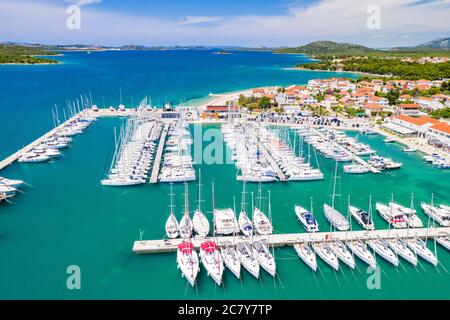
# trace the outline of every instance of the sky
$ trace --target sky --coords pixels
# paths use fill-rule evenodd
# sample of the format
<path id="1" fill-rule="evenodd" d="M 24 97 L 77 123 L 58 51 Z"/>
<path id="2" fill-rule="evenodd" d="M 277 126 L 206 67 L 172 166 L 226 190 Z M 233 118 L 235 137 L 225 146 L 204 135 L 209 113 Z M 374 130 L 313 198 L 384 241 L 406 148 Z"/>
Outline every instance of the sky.
<path id="1" fill-rule="evenodd" d="M 152 46 L 195 45 L 267 46 L 271 47 L 304 45 L 312 41 L 325 40 L 356 43 L 376 48 L 417 45 L 435 39 L 450 36 L 450 0 L 168 0 L 0 0 L 0 41 L 54 44 L 72 44 L 77 43 L 113 46 L 136 44 Z"/>

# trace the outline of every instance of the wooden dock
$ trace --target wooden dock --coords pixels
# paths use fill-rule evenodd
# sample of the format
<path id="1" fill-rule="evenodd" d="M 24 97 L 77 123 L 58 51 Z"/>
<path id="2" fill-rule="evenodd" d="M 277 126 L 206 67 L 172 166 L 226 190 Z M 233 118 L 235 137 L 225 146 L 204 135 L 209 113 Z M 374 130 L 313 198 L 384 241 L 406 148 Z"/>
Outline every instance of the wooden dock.
<path id="1" fill-rule="evenodd" d="M 17 160 L 18 160 L 21 155 L 30 151 L 37 146 L 44 140 L 49 138 L 54 135 L 59 131 L 66 125 L 73 121 L 82 116 L 87 116 L 87 112 L 84 110 L 74 116 L 70 118 L 66 121 L 53 129 L 34 141 L 3 160 L 0 163 L 0 171 L 6 167 L 12 164 Z"/>
<path id="2" fill-rule="evenodd" d="M 337 240 L 345 241 L 360 240 L 366 241 L 380 238 L 384 239 L 407 238 L 420 238 L 424 239 L 450 235 L 450 227 L 440 227 L 438 228 L 398 229 L 385 230 L 365 231 L 332 232 L 306 233 L 278 234 L 261 236 L 257 235 L 252 238 L 246 238 L 242 236 L 224 236 L 216 238 L 219 246 L 220 246 L 260 240 L 268 241 L 270 245 L 276 247 L 291 246 L 297 243 L 312 242 L 319 242 Z M 154 253 L 175 252 L 178 246 L 184 239 L 163 239 L 161 240 L 139 240 L 134 242 L 133 251 L 136 254 L 145 254 Z M 196 249 L 200 248 L 201 243 L 207 240 L 215 240 L 212 238 L 207 238 L 195 237 L 190 240 Z"/>
<path id="3" fill-rule="evenodd" d="M 161 161 L 164 149 L 164 147 L 168 131 L 169 131 L 170 123 L 165 123 L 165 124 L 160 137 L 157 152 L 155 156 L 152 172 L 150 180 L 150 183 L 153 184 L 157 183 L 159 174 Z"/>

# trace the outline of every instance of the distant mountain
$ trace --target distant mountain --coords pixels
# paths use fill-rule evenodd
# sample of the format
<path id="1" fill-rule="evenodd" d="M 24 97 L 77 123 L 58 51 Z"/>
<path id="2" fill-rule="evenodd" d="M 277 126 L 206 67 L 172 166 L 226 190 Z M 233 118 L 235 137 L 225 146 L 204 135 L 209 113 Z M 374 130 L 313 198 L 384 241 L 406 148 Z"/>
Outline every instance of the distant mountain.
<path id="1" fill-rule="evenodd" d="M 340 43 L 329 41 L 315 41 L 303 46 L 291 48 L 282 48 L 275 51 L 281 53 L 301 53 L 309 55 L 330 55 L 328 54 L 338 55 L 351 54 L 349 55 L 360 54 L 364 54 L 368 53 L 375 52 L 375 50 L 364 46 L 350 43 Z"/>
<path id="2" fill-rule="evenodd" d="M 416 46 L 416 48 L 421 48 L 440 49 L 450 49 L 450 37 L 446 37 L 448 38 L 443 38 L 430 41 L 426 43 Z"/>

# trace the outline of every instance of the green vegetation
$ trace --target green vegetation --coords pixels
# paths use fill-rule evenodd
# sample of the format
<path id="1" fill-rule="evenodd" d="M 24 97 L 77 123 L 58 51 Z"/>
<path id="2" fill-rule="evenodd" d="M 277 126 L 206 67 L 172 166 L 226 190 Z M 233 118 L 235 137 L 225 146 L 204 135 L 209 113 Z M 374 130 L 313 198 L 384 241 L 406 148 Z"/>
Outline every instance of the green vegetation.
<path id="1" fill-rule="evenodd" d="M 359 45 L 348 43 L 338 43 L 330 41 L 316 41 L 304 46 L 297 47 L 293 48 L 284 48 L 276 50 L 277 53 L 301 53 L 309 55 L 318 55 L 331 54 L 335 55 L 356 54 L 362 54 L 369 53 L 375 51 L 375 50 Z"/>
<path id="2" fill-rule="evenodd" d="M 430 114 L 429 112 L 430 117 L 437 119 L 445 118 L 446 119 L 450 118 L 450 108 L 448 107 L 438 110 L 431 111 Z"/>
<path id="3" fill-rule="evenodd" d="M 367 57 L 353 57 L 345 59 L 335 59 L 331 57 L 323 58 L 320 62 L 313 63 L 300 64 L 296 67 L 313 70 L 339 70 L 357 72 L 361 72 L 374 74 L 398 76 L 404 79 L 424 79 L 435 80 L 450 77 L 450 62 L 440 63 L 430 63 L 422 64 L 414 62 L 408 62 L 395 58 Z"/>
<path id="4" fill-rule="evenodd" d="M 31 47 L 22 46 L 14 45 L 0 44 L 0 64 L 16 63 L 17 64 L 30 64 L 55 63 L 59 63 L 55 60 L 38 57 L 34 56 L 49 56 L 59 54 L 56 52 L 51 52 L 44 50 Z"/>
<path id="5" fill-rule="evenodd" d="M 260 98 L 257 98 L 253 96 L 249 97 L 245 97 L 244 95 L 240 95 L 238 101 L 238 105 L 241 107 L 245 107 L 251 111 L 257 109 L 265 110 L 269 109 L 273 106 L 269 97 L 264 96 Z"/>

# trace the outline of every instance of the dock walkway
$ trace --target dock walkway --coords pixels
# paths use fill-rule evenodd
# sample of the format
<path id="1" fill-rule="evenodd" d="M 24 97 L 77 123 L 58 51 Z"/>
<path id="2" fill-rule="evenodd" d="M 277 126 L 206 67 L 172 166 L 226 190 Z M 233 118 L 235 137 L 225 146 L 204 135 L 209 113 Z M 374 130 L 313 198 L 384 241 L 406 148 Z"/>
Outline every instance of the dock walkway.
<path id="1" fill-rule="evenodd" d="M 450 227 L 440 227 L 438 228 L 397 229 L 386 230 L 364 231 L 331 232 L 307 233 L 278 234 L 261 236 L 257 235 L 252 238 L 246 238 L 242 236 L 225 236 L 217 237 L 217 242 L 219 246 L 261 240 L 268 241 L 270 245 L 277 247 L 287 246 L 291 246 L 297 243 L 312 242 L 319 242 L 337 240 L 345 241 L 360 240 L 366 241 L 381 238 L 385 239 L 406 238 L 431 238 L 450 235 Z M 182 239 L 164 239 L 159 240 L 139 240 L 134 242 L 133 251 L 136 254 L 143 254 L 156 253 L 173 252 L 177 250 L 177 246 L 185 240 Z M 195 248 L 200 248 L 201 243 L 207 238 L 195 237 L 190 240 Z"/>
<path id="2" fill-rule="evenodd" d="M 159 174 L 161 161 L 164 149 L 164 147 L 166 139 L 169 129 L 170 123 L 165 123 L 164 128 L 161 134 L 157 151 L 154 161 L 151 178 L 150 179 L 150 183 L 153 184 L 157 183 Z"/>
<path id="3" fill-rule="evenodd" d="M 81 112 L 70 118 L 66 121 L 53 129 L 46 133 L 42 136 L 34 141 L 6 158 L 0 162 L 0 171 L 17 161 L 22 154 L 30 151 L 37 146 L 43 141 L 49 138 L 54 135 L 59 131 L 66 125 L 73 121 L 82 116 L 86 116 L 86 111 L 81 111 Z"/>

